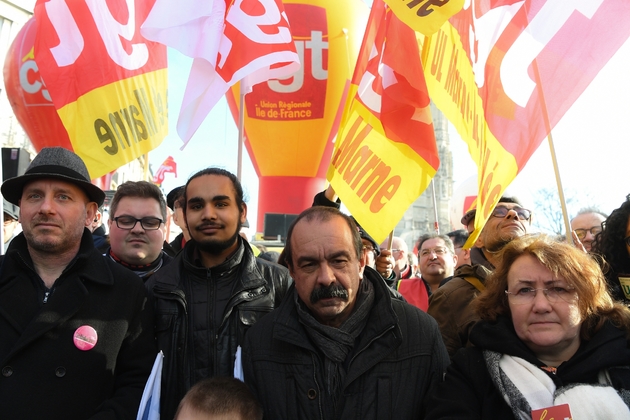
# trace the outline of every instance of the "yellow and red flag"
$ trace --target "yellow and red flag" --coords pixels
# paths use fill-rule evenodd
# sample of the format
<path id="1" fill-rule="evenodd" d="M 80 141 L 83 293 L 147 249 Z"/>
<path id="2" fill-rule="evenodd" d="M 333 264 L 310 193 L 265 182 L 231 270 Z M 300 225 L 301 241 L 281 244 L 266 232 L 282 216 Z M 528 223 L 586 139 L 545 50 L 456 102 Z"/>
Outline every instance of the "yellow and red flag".
<path id="1" fill-rule="evenodd" d="M 392 10 L 400 20 L 415 30 L 427 36 L 434 34 L 450 17 L 462 9 L 465 0 L 385 0 L 385 2 Z"/>
<path id="2" fill-rule="evenodd" d="M 453 16 L 436 34 L 425 40 L 423 50 L 425 75 L 432 100 L 453 124 L 466 142 L 473 160 L 477 163 L 479 192 L 476 204 L 475 232 L 469 237 L 468 245 L 473 243 L 502 194 L 551 130 L 630 34 L 630 3 L 625 0 L 570 1 L 556 0 L 474 0 L 466 3 L 462 11 Z"/>
<path id="3" fill-rule="evenodd" d="M 438 169 L 439 160 L 430 110 L 430 103 L 422 70 L 420 55 L 415 32 L 397 18 L 382 0 L 375 0 L 373 5 L 353 78 L 348 102 L 327 177 L 346 206 L 362 226 L 377 242 L 381 242 L 392 230 L 408 208 L 426 188 Z"/>
<path id="4" fill-rule="evenodd" d="M 143 39 L 139 29 L 153 4 L 152 0 L 137 2 L 121 0 L 101 1 L 52 1 L 38 0 L 34 11 L 37 27 L 34 52 L 37 65 L 59 115 L 67 131 L 74 150 L 85 162 L 92 178 L 97 178 L 148 152 L 159 145 L 167 133 L 167 70 L 166 47 Z"/>

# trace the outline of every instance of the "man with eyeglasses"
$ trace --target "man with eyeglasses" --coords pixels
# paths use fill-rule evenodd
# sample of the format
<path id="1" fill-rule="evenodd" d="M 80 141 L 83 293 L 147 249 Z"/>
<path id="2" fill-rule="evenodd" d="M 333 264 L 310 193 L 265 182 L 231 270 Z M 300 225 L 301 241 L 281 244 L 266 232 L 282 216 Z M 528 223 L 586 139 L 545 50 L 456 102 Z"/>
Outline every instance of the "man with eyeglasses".
<path id="1" fill-rule="evenodd" d="M 531 223 L 532 212 L 524 208 L 516 197 L 507 195 L 500 198 L 491 215 L 482 230 L 474 246 L 470 251 L 471 265 L 463 265 L 456 270 L 452 279 L 438 289 L 430 298 L 428 313 L 434 317 L 438 323 L 448 352 L 451 357 L 461 348 L 468 346 L 468 340 L 469 332 L 478 319 L 472 308 L 471 302 L 485 288 L 484 284 L 487 277 L 494 268 L 497 262 L 496 257 L 501 249 L 512 240 L 528 233 Z M 473 224 L 477 210 L 473 209 L 466 213 L 461 221 L 464 226 L 469 226 Z"/>
<path id="2" fill-rule="evenodd" d="M 608 215 L 593 207 L 580 209 L 577 214 L 570 222 L 572 231 L 574 232 L 586 251 L 591 252 L 592 245 L 596 235 L 602 231 L 602 223 L 607 219 Z"/>
<path id="3" fill-rule="evenodd" d="M 402 279 L 407 279 L 412 278 L 415 274 L 408 260 L 408 247 L 406 243 L 402 238 L 394 236 L 392 239 L 392 247 L 391 252 L 394 259 L 394 263 L 393 270 L 395 274 L 396 281 Z M 389 237 L 380 245 L 381 252 L 388 250 L 389 246 Z"/>
<path id="4" fill-rule="evenodd" d="M 108 222 L 109 228 L 110 247 L 105 254 L 113 260 L 137 274 L 146 282 L 150 276 L 172 260 L 163 250 L 165 234 L 166 202 L 161 190 L 155 185 L 146 181 L 127 181 L 119 186 L 110 204 L 110 217 Z"/>

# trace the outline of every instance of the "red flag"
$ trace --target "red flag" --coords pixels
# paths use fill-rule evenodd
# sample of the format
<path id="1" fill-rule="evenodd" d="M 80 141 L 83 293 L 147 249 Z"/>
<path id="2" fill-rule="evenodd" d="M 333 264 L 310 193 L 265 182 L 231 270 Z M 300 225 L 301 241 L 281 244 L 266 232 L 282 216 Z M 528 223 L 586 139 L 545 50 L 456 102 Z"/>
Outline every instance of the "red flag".
<path id="1" fill-rule="evenodd" d="M 345 114 L 327 177 L 346 206 L 365 229 L 379 242 L 393 229 L 411 203 L 424 191 L 440 166 L 430 110 L 430 102 L 422 70 L 422 65 L 415 32 L 399 20 L 381 0 L 377 0 L 373 4 L 363 44 L 351 86 L 349 106 Z"/>
<path id="2" fill-rule="evenodd" d="M 177 178 L 177 165 L 172 156 L 168 156 L 165 160 L 160 166 L 156 172 L 153 178 L 153 183 L 159 186 L 163 183 L 164 179 L 166 173 L 174 173 Z"/>
<path id="3" fill-rule="evenodd" d="M 469 150 L 479 169 L 476 229 L 469 242 L 474 241 L 501 195 L 551 130 L 630 34 L 630 2 L 623 0 L 495 0 L 487 1 L 475 0 L 470 2 L 434 35 L 427 39 L 425 47 L 425 73 L 432 99 L 453 123 L 469 146 Z"/>
<path id="4" fill-rule="evenodd" d="M 177 126 L 180 137 L 187 143 L 213 107 L 232 85 L 246 77 L 250 86 L 273 78 L 284 78 L 299 69 L 299 60 L 289 28 L 289 24 L 281 0 L 158 0 L 142 28 L 142 32 L 146 37 L 174 48 L 194 59 Z"/>

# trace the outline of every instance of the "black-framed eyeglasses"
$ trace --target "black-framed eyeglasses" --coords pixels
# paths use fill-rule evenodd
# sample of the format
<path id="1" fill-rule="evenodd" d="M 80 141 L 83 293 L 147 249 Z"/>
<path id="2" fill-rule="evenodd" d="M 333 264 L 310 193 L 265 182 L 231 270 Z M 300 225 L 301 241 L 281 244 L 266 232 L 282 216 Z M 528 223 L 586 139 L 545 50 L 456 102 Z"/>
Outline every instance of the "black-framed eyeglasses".
<path id="1" fill-rule="evenodd" d="M 121 216 L 113 218 L 118 228 L 127 230 L 131 230 L 136 226 L 137 222 L 140 222 L 143 229 L 148 230 L 157 230 L 163 222 L 163 220 L 155 217 L 144 217 L 140 219 L 130 216 Z"/>
<path id="2" fill-rule="evenodd" d="M 518 207 L 513 208 L 509 208 L 504 206 L 496 206 L 492 212 L 492 216 L 500 218 L 506 217 L 510 210 L 513 210 L 517 215 L 519 219 L 525 220 L 529 220 L 532 212 L 530 210 Z"/>
<path id="3" fill-rule="evenodd" d="M 595 226 L 589 229 L 585 229 L 577 228 L 579 229 L 574 229 L 574 231 L 579 239 L 581 240 L 585 238 L 588 231 L 589 232 L 590 232 L 593 237 L 602 231 L 602 227 L 600 226 Z"/>

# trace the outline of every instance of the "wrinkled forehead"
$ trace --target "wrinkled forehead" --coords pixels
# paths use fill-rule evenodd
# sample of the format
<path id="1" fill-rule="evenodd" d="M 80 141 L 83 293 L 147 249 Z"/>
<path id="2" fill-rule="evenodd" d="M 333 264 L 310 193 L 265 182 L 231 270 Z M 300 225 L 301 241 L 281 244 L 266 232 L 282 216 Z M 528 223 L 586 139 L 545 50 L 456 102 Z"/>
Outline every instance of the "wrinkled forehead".
<path id="1" fill-rule="evenodd" d="M 421 246 L 420 251 L 437 247 L 441 247 L 446 248 L 445 241 L 441 238 L 432 238 L 424 241 Z"/>

